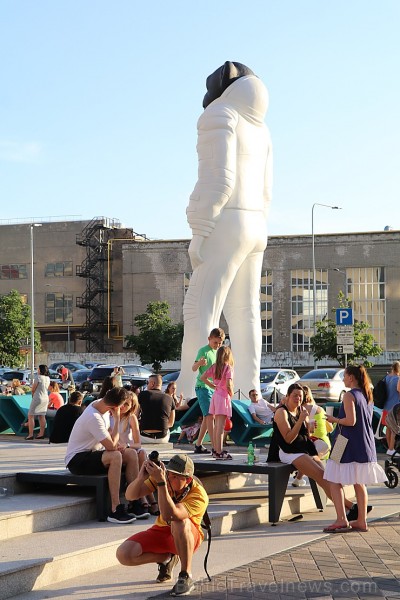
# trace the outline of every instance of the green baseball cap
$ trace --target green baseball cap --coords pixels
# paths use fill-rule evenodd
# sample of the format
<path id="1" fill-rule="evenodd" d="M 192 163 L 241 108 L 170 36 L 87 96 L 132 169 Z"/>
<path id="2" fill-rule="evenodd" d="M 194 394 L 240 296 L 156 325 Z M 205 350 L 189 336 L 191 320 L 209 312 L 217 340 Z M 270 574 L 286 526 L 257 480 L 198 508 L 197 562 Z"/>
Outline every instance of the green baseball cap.
<path id="1" fill-rule="evenodd" d="M 184 454 L 177 454 L 172 457 L 168 463 L 166 467 L 167 471 L 175 473 L 189 477 L 193 477 L 194 473 L 194 464 L 192 460 L 188 455 Z"/>

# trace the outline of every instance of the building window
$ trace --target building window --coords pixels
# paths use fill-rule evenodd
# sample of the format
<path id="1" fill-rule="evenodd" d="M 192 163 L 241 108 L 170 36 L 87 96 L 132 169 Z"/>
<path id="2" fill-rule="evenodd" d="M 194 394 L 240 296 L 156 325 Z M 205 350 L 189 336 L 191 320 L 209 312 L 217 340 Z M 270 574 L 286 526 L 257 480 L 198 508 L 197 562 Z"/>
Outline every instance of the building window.
<path id="1" fill-rule="evenodd" d="M 45 323 L 72 323 L 72 303 L 73 299 L 72 294 L 54 293 L 47 293 L 45 301 Z"/>
<path id="2" fill-rule="evenodd" d="M 295 270 L 291 272 L 291 321 L 292 343 L 292 351 L 310 351 L 310 339 L 314 333 L 313 294 L 313 270 Z M 323 269 L 316 269 L 316 310 L 315 321 L 322 320 L 328 316 L 328 271 Z"/>
<path id="3" fill-rule="evenodd" d="M 68 262 L 47 263 L 45 269 L 45 277 L 65 277 L 73 275 L 73 265 L 72 261 L 66 261 Z"/>
<path id="4" fill-rule="evenodd" d="M 347 282 L 347 291 L 353 310 L 353 316 L 354 320 L 368 322 L 370 326 L 368 332 L 372 334 L 379 345 L 385 350 L 386 348 L 386 309 L 385 271 L 384 267 L 374 267 L 370 268 L 346 268 Z"/>
<path id="5" fill-rule="evenodd" d="M 261 306 L 262 347 L 263 352 L 273 352 L 273 288 L 272 271 L 268 270 L 262 275 L 261 282 L 260 296 Z"/>
<path id="6" fill-rule="evenodd" d="M 11 279 L 15 280 L 16 279 L 27 279 L 27 264 L 11 264 L 9 265 L 0 265 L 0 279 L 7 279 L 7 280 Z"/>

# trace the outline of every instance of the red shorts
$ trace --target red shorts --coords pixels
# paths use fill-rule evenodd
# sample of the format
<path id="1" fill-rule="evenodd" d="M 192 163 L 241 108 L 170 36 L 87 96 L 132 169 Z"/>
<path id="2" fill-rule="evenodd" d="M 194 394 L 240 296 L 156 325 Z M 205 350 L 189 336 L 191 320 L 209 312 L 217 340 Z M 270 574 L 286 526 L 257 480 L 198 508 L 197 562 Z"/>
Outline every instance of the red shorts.
<path id="1" fill-rule="evenodd" d="M 386 419 L 389 411 L 385 410 L 383 410 L 382 413 L 381 425 L 386 425 Z"/>
<path id="2" fill-rule="evenodd" d="M 149 552 L 158 553 L 166 553 L 177 554 L 177 552 L 172 534 L 169 526 L 159 526 L 155 525 L 147 530 L 139 532 L 128 538 L 129 541 L 135 541 L 141 545 L 143 553 Z M 198 549 L 202 541 L 202 538 L 197 527 L 191 521 L 191 528 L 194 540 L 194 552 Z"/>

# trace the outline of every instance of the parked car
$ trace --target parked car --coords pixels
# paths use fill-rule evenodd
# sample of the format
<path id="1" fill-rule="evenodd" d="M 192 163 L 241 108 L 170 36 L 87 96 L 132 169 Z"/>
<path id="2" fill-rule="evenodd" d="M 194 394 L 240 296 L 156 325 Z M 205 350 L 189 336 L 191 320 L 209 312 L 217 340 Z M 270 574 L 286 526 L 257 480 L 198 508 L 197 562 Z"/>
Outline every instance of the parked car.
<path id="1" fill-rule="evenodd" d="M 60 383 L 62 378 L 61 377 L 61 376 L 57 371 L 53 369 L 49 369 L 50 379 L 51 381 L 55 381 L 58 383 Z"/>
<path id="2" fill-rule="evenodd" d="M 297 372 L 291 369 L 276 369 L 273 368 L 269 369 L 260 369 L 260 386 L 262 397 L 270 402 L 274 400 L 273 395 L 276 390 L 277 401 L 279 402 L 283 396 L 285 396 L 290 385 L 300 379 L 300 378 Z"/>
<path id="3" fill-rule="evenodd" d="M 92 369 L 81 369 L 75 372 L 74 371 L 73 377 L 75 384 L 76 384 L 78 388 L 79 386 L 82 382 L 87 381 L 92 371 Z"/>
<path id="4" fill-rule="evenodd" d="M 19 379 L 23 385 L 30 385 L 31 382 L 30 377 L 30 370 L 20 369 L 15 369 L 13 370 L 7 370 L 2 373 L 0 377 L 0 380 L 3 385 L 10 383 L 14 379 Z"/>
<path id="5" fill-rule="evenodd" d="M 172 372 L 167 374 L 163 376 L 162 383 L 162 391 L 165 392 L 165 390 L 169 383 L 173 382 L 177 380 L 180 374 L 180 371 L 175 371 L 177 372 Z"/>
<path id="6" fill-rule="evenodd" d="M 340 368 L 322 368 L 311 370 L 300 378 L 300 384 L 303 383 L 309 387 L 316 402 L 324 402 L 328 401 L 341 402 L 343 399 L 344 393 L 350 389 L 346 388 L 343 382 L 344 374 L 344 369 Z"/>
<path id="7" fill-rule="evenodd" d="M 62 365 L 68 369 L 73 373 L 81 369 L 85 369 L 88 368 L 84 365 L 79 363 L 73 362 L 55 362 L 50 365 L 49 368 L 50 369 L 56 370 Z"/>
<path id="8" fill-rule="evenodd" d="M 102 363 L 97 362 L 93 362 L 89 361 L 87 362 L 85 362 L 84 365 L 86 369 L 90 369 L 90 370 L 97 366 L 101 364 Z"/>
<path id="9" fill-rule="evenodd" d="M 121 365 L 117 365 L 99 365 L 93 369 L 88 377 L 88 381 L 92 383 L 93 387 L 93 392 L 94 394 L 98 393 L 105 378 L 111 375 L 115 367 L 120 366 L 124 369 L 125 373 L 122 377 L 123 384 L 128 384 L 133 383 L 142 386 L 147 384 L 149 377 L 152 373 L 152 371 L 141 365 L 127 364 Z"/>

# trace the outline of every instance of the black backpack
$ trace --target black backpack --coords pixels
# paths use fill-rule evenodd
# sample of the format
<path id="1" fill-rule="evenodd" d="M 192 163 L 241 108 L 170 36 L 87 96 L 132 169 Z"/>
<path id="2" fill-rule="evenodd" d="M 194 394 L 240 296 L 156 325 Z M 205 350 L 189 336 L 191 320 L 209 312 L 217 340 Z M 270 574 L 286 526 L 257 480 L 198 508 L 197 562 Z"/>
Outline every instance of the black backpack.
<path id="1" fill-rule="evenodd" d="M 380 379 L 377 383 L 375 387 L 374 386 L 373 395 L 374 403 L 377 408 L 383 409 L 385 403 L 387 399 L 387 388 L 386 384 L 385 379 Z"/>

